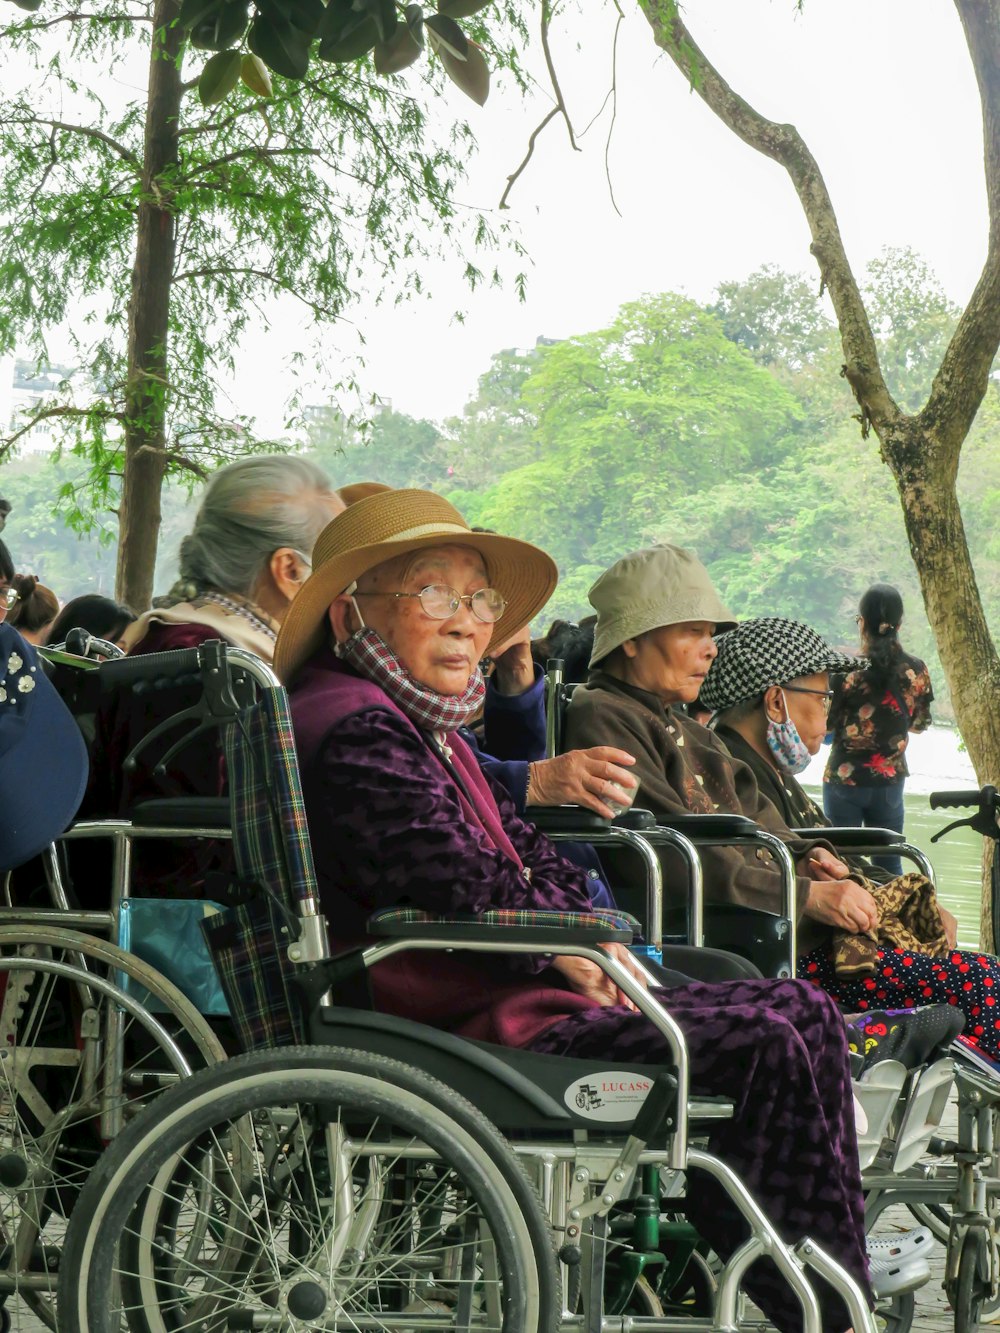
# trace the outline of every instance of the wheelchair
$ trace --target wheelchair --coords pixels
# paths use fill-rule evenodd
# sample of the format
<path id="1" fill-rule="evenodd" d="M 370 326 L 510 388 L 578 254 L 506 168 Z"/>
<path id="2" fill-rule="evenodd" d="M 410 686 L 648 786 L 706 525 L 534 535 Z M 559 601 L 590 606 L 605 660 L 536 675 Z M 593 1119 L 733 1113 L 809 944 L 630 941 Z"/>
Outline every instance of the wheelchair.
<path id="1" fill-rule="evenodd" d="M 226 909 L 204 923 L 245 1054 L 165 1090 L 125 1127 L 93 1172 L 68 1223 L 59 1291 L 61 1327 L 72 1332 L 142 1328 L 490 1329 L 517 1332 L 753 1327 L 741 1290 L 748 1268 L 763 1256 L 773 1262 L 801 1305 L 803 1329 L 820 1330 L 816 1283 L 820 1278 L 840 1293 L 856 1331 L 877 1327 L 858 1286 L 814 1241 L 787 1246 L 735 1173 L 701 1145 L 713 1126 L 733 1113 L 728 1102 L 691 1097 L 684 1037 L 663 1006 L 599 945 L 632 940 L 637 923 L 620 913 L 559 917 L 541 913 L 444 920 L 406 909 L 383 913 L 369 924 L 373 945 L 330 959 L 320 914 L 284 691 L 252 655 L 229 648 L 224 659 L 230 682 L 252 676 L 258 698 L 244 707 L 235 685 L 223 720 L 236 873 Z M 544 1055 L 481 1043 L 345 1003 L 366 968 L 405 950 L 456 950 L 472 952 L 559 953 L 586 958 L 603 968 L 660 1030 L 672 1055 L 670 1069 Z M 712 1259 L 684 1215 L 690 1172 L 710 1175 L 745 1222 L 748 1234 L 725 1264 Z M 122 679 L 145 681 L 207 670 L 207 647 L 114 664 Z"/>
<path id="2" fill-rule="evenodd" d="M 902 1203 L 946 1247 L 944 1286 L 954 1312 L 956 1333 L 968 1333 L 1000 1309 L 1000 1247 L 998 1225 L 1000 1182 L 1000 1069 L 979 1069 L 948 1053 L 925 1068 L 905 1071 L 888 1063 L 876 1067 L 867 1085 L 857 1085 L 870 1124 L 860 1138 L 867 1223 L 873 1227 L 888 1207 Z M 930 808 L 973 807 L 972 816 L 949 825 L 931 838 L 933 843 L 957 826 L 968 825 L 992 842 L 991 911 L 994 940 L 1000 939 L 1000 792 L 988 785 L 977 791 L 932 793 Z M 803 839 L 826 839 L 841 851 L 864 855 L 893 850 L 934 883 L 933 867 L 925 855 L 893 830 L 824 827 L 795 830 Z M 764 914 L 741 911 L 742 944 L 724 910 L 705 908 L 705 935 L 709 942 L 744 953 L 774 975 L 767 950 L 761 951 L 761 941 L 774 937 L 774 925 L 752 923 Z M 551 660 L 546 677 L 547 754 L 561 750 L 564 711 L 574 687 L 564 681 L 561 661 Z M 913 1296 L 909 1293 L 894 1303 L 886 1318 L 887 1327 L 897 1333 L 907 1330 L 913 1317 Z M 954 1091 L 958 1134 L 947 1140 L 935 1133 Z M 699 839 L 697 815 L 676 822 L 696 845 L 708 845 L 712 839 Z"/>
<path id="3" fill-rule="evenodd" d="M 29 868 L 12 871 L 0 865 L 0 1290 L 0 1328 L 19 1322 L 26 1309 L 53 1330 L 56 1326 L 55 1292 L 66 1224 L 86 1180 L 109 1142 L 154 1094 L 198 1069 L 226 1057 L 214 1030 L 191 1001 L 157 969 L 117 945 L 119 919 L 128 906 L 129 827 L 112 824 L 77 824 L 67 837 L 107 836 L 118 839 L 117 871 L 108 911 L 79 911 L 69 900 L 60 845 L 51 845 Z M 73 657 L 74 670 L 91 671 L 98 663 Z M 58 658 L 59 650 L 46 651 L 42 657 Z"/>

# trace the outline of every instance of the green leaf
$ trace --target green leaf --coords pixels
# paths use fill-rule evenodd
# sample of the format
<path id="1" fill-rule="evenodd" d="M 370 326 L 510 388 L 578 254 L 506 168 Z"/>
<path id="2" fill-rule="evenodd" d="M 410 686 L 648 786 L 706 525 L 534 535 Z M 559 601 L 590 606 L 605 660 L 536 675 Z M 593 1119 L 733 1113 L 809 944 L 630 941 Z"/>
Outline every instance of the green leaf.
<path id="1" fill-rule="evenodd" d="M 422 53 L 422 46 L 414 37 L 408 24 L 400 24 L 389 42 L 377 44 L 374 49 L 374 62 L 376 71 L 382 75 L 398 73 L 415 63 Z"/>
<path id="2" fill-rule="evenodd" d="M 469 43 L 462 29 L 453 19 L 441 14 L 431 14 L 424 19 L 424 26 L 428 33 L 428 39 L 436 53 L 440 54 L 442 50 L 447 50 L 456 60 L 465 61 Z"/>
<path id="3" fill-rule="evenodd" d="M 468 18 L 481 11 L 491 4 L 493 0 L 438 0 L 437 8 L 439 13 L 447 17 L 454 19 Z"/>
<path id="4" fill-rule="evenodd" d="M 277 24 L 284 20 L 311 36 L 315 36 L 326 11 L 322 0 L 256 0 L 257 14 L 269 23 Z"/>
<path id="5" fill-rule="evenodd" d="M 223 101 L 235 87 L 239 80 L 241 69 L 241 55 L 239 51 L 231 50 L 215 54 L 207 62 L 198 81 L 198 93 L 202 104 L 207 107 Z"/>
<path id="6" fill-rule="evenodd" d="M 220 0 L 191 30 L 191 44 L 197 48 L 223 52 L 238 42 L 246 29 L 248 12 L 245 0 Z"/>
<path id="7" fill-rule="evenodd" d="M 424 14 L 422 6 L 412 2 L 406 6 L 404 12 L 406 25 L 413 40 L 422 50 L 424 46 L 423 32 Z"/>
<path id="8" fill-rule="evenodd" d="M 248 53 L 242 56 L 240 76 L 244 84 L 248 89 L 259 97 L 270 98 L 273 94 L 272 82 L 267 68 L 259 56 Z"/>
<path id="9" fill-rule="evenodd" d="M 319 53 L 321 59 L 337 63 L 356 60 L 367 54 L 377 43 L 390 41 L 396 30 L 398 21 L 393 0 L 354 0 L 353 5 L 340 0 L 331 0 L 319 29 L 321 41 Z"/>
<path id="10" fill-rule="evenodd" d="M 270 69 L 286 78 L 302 79 L 308 69 L 311 38 L 288 21 L 269 21 L 259 14 L 251 26 L 248 36 L 248 46 Z"/>
<path id="11" fill-rule="evenodd" d="M 467 54 L 465 60 L 457 60 L 449 49 L 443 45 L 436 53 L 451 80 L 469 97 L 481 106 L 485 105 L 490 89 L 490 71 L 481 49 L 471 41 L 467 45 Z"/>
<path id="12" fill-rule="evenodd" d="M 182 0 L 178 15 L 178 22 L 181 27 L 189 30 L 205 21 L 221 6 L 222 0 Z"/>

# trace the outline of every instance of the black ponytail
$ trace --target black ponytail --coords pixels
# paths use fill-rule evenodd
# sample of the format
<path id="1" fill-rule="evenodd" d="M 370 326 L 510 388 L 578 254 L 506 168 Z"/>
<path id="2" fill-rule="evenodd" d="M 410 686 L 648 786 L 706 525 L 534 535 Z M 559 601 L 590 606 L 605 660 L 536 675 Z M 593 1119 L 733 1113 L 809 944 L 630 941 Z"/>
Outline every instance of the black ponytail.
<path id="1" fill-rule="evenodd" d="M 881 685 L 889 681 L 902 650 L 898 633 L 903 614 L 903 601 L 896 587 L 887 584 L 875 584 L 864 593 L 858 606 L 865 654 L 870 661 L 869 677 L 873 684 Z"/>

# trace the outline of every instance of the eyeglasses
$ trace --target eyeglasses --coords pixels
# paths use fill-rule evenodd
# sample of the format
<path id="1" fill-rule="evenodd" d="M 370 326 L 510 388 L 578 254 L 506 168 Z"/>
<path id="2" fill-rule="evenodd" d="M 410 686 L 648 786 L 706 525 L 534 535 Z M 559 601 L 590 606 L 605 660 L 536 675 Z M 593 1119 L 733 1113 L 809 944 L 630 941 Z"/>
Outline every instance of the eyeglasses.
<path id="1" fill-rule="evenodd" d="M 803 693 L 816 696 L 822 698 L 824 711 L 829 713 L 834 695 L 834 690 L 819 690 L 806 687 L 797 687 L 789 685 L 781 687 L 784 691 Z"/>
<path id="2" fill-rule="evenodd" d="M 354 596 L 387 596 L 395 598 L 418 598 L 424 612 L 430 617 L 437 620 L 445 620 L 456 614 L 462 602 L 467 603 L 473 615 L 482 623 L 494 623 L 502 617 L 506 606 L 506 601 L 498 590 L 491 588 L 481 589 L 472 594 L 461 595 L 456 589 L 446 585 L 429 585 L 415 593 L 384 593 L 374 592 L 364 593 L 356 592 Z"/>
<path id="3" fill-rule="evenodd" d="M 17 603 L 20 599 L 20 593 L 14 586 L 9 586 L 5 588 L 0 588 L 0 610 L 7 611 L 11 610 Z"/>

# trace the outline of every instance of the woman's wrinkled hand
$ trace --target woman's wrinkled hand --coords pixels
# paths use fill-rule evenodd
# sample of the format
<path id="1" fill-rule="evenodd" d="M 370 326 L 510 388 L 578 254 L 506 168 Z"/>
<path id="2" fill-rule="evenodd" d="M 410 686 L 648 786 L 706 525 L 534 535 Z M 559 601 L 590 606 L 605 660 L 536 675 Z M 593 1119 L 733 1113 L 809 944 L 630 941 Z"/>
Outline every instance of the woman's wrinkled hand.
<path id="1" fill-rule="evenodd" d="M 553 958 L 551 965 L 563 975 L 571 990 L 604 1007 L 622 1006 L 637 1012 L 637 1007 L 596 964 L 585 958 L 561 955 Z M 632 955 L 624 945 L 611 943 L 599 945 L 625 967 L 644 989 L 648 989 L 648 982 Z"/>
<path id="2" fill-rule="evenodd" d="M 531 655 L 530 626 L 526 626 L 522 631 L 504 642 L 491 654 L 494 664 L 494 683 L 501 695 L 515 696 L 525 693 L 535 682 L 535 666 Z"/>
<path id="3" fill-rule="evenodd" d="M 605 797 L 623 806 L 622 793 L 630 794 L 639 784 L 626 768 L 636 762 L 630 753 L 608 746 L 599 746 L 584 750 L 573 750 L 553 758 L 533 762 L 529 767 L 527 805 L 551 805 L 574 804 L 586 807 L 604 818 L 613 818 L 619 811 L 604 804 Z M 617 785 L 623 791 L 614 792 Z"/>
<path id="4" fill-rule="evenodd" d="M 853 933 L 862 933 L 876 929 L 878 922 L 878 910 L 874 898 L 865 888 L 851 880 L 813 879 L 805 909 L 806 915 L 833 927 Z"/>
<path id="5" fill-rule="evenodd" d="M 799 862 L 800 873 L 812 880 L 846 880 L 850 878 L 850 867 L 829 850 L 821 846 L 814 846 Z"/>
<path id="6" fill-rule="evenodd" d="M 953 950 L 957 948 L 958 940 L 957 941 L 958 922 L 954 915 L 952 914 L 939 903 L 938 907 L 945 933 L 949 949 Z"/>

